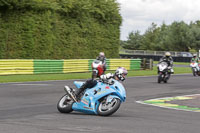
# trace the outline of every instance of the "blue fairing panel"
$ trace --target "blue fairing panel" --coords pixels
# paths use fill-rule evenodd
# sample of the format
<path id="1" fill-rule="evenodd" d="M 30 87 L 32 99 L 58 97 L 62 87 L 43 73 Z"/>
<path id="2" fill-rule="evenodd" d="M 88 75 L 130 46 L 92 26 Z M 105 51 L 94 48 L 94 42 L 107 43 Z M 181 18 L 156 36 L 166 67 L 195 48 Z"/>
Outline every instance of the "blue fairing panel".
<path id="1" fill-rule="evenodd" d="M 85 82 L 75 81 L 74 82 L 75 86 L 78 88 L 80 88 L 84 83 Z"/>

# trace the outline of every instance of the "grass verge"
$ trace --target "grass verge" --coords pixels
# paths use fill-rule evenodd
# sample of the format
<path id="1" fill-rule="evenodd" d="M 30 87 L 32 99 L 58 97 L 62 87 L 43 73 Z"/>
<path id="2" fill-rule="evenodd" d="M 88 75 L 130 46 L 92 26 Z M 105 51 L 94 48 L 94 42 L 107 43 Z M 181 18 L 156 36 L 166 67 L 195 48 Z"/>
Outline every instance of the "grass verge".
<path id="1" fill-rule="evenodd" d="M 20 82 L 35 81 L 39 81 L 56 80 L 61 80 L 78 79 L 86 79 L 91 78 L 91 73 L 71 73 L 67 74 L 44 74 L 26 75 L 12 75 L 0 76 L 0 83 L 15 82 Z M 129 70 L 128 77 L 137 76 L 144 76 L 157 75 L 157 70 L 155 66 L 153 70 L 144 70 L 130 71 Z M 191 68 L 187 67 L 174 67 L 175 74 L 191 73 Z M 112 70 L 111 72 L 113 72 Z"/>

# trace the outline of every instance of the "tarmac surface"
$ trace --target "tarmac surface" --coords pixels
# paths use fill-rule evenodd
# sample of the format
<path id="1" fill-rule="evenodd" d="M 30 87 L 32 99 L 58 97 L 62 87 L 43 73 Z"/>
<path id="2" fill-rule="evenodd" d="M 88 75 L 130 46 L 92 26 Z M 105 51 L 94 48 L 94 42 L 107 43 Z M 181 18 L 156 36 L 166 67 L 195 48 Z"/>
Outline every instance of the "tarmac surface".
<path id="1" fill-rule="evenodd" d="M 167 84 L 162 83 L 160 84 L 157 83 L 157 76 L 145 77 L 133 77 L 129 78 L 123 83 L 127 91 L 127 101 L 123 103 L 116 113 L 109 117 L 104 117 L 93 115 L 89 115 L 77 112 L 73 112 L 69 114 L 62 114 L 58 112 L 56 106 L 58 101 L 64 93 L 63 86 L 68 85 L 74 87 L 73 80 L 63 81 L 28 82 L 24 83 L 12 83 L 0 84 L 0 133 L 77 133 L 81 132 L 88 133 L 101 133 L 105 132 L 112 133 L 200 133 L 200 112 L 190 112 L 158 107 L 136 103 L 136 101 L 141 101 L 158 98 L 167 97 L 196 94 L 200 94 L 200 77 L 193 77 L 191 73 L 186 75 L 172 75 L 171 78 Z"/>

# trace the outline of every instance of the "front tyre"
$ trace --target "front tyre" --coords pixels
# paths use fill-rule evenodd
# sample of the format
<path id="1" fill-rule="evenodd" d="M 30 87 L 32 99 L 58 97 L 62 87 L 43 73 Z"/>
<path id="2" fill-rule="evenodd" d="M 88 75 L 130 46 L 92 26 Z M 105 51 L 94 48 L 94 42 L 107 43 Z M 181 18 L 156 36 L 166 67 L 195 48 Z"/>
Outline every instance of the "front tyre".
<path id="1" fill-rule="evenodd" d="M 58 111 L 62 113 L 69 113 L 73 111 L 72 107 L 73 101 L 69 96 L 70 95 L 66 94 L 58 101 L 57 106 Z"/>
<path id="2" fill-rule="evenodd" d="M 116 98 L 113 98 L 111 102 L 106 104 L 106 102 L 104 100 L 100 102 L 100 103 L 97 109 L 97 113 L 102 116 L 107 116 L 111 115 L 116 112 L 119 108 L 121 104 L 121 103 L 120 99 Z"/>
<path id="3" fill-rule="evenodd" d="M 158 77 L 158 83 L 161 83 L 162 79 L 162 74 L 159 74 Z"/>
<path id="4" fill-rule="evenodd" d="M 167 83 L 171 75 L 169 72 L 167 75 L 168 76 L 164 78 L 164 83 Z"/>

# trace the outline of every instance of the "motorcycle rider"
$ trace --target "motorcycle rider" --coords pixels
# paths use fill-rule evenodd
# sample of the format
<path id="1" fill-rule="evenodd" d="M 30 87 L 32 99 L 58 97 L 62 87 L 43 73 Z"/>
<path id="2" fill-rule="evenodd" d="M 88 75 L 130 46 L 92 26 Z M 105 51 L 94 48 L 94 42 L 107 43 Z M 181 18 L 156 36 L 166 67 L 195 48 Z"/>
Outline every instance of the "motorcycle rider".
<path id="1" fill-rule="evenodd" d="M 191 62 L 194 62 L 199 63 L 199 57 L 198 59 L 197 54 L 193 54 L 193 59 L 192 57 Z"/>
<path id="2" fill-rule="evenodd" d="M 106 63 L 106 59 L 105 54 L 104 52 L 100 52 L 98 57 L 95 59 L 102 61 L 104 72 L 105 72 L 107 67 Z"/>
<path id="3" fill-rule="evenodd" d="M 124 67 L 121 67 L 117 68 L 117 69 L 114 74 L 110 73 L 105 74 L 100 76 L 100 81 L 101 81 L 108 84 L 113 84 L 113 79 L 114 79 L 118 81 L 123 81 L 125 80 L 125 76 L 129 73 L 128 72 Z M 73 95 L 72 98 L 74 98 L 75 101 L 79 101 L 81 97 L 81 94 L 84 90 L 85 92 L 85 89 L 89 88 L 93 88 L 95 85 L 96 87 L 97 81 L 93 79 L 90 79 L 88 80 L 78 89 L 73 93 L 71 94 Z"/>
<path id="4" fill-rule="evenodd" d="M 173 65 L 173 58 L 171 57 L 171 53 L 170 52 L 166 52 L 164 56 L 160 59 L 159 63 L 164 62 L 166 62 L 168 64 L 168 68 L 169 68 L 171 73 L 173 74 L 174 72 L 173 67 L 172 69 Z"/>

